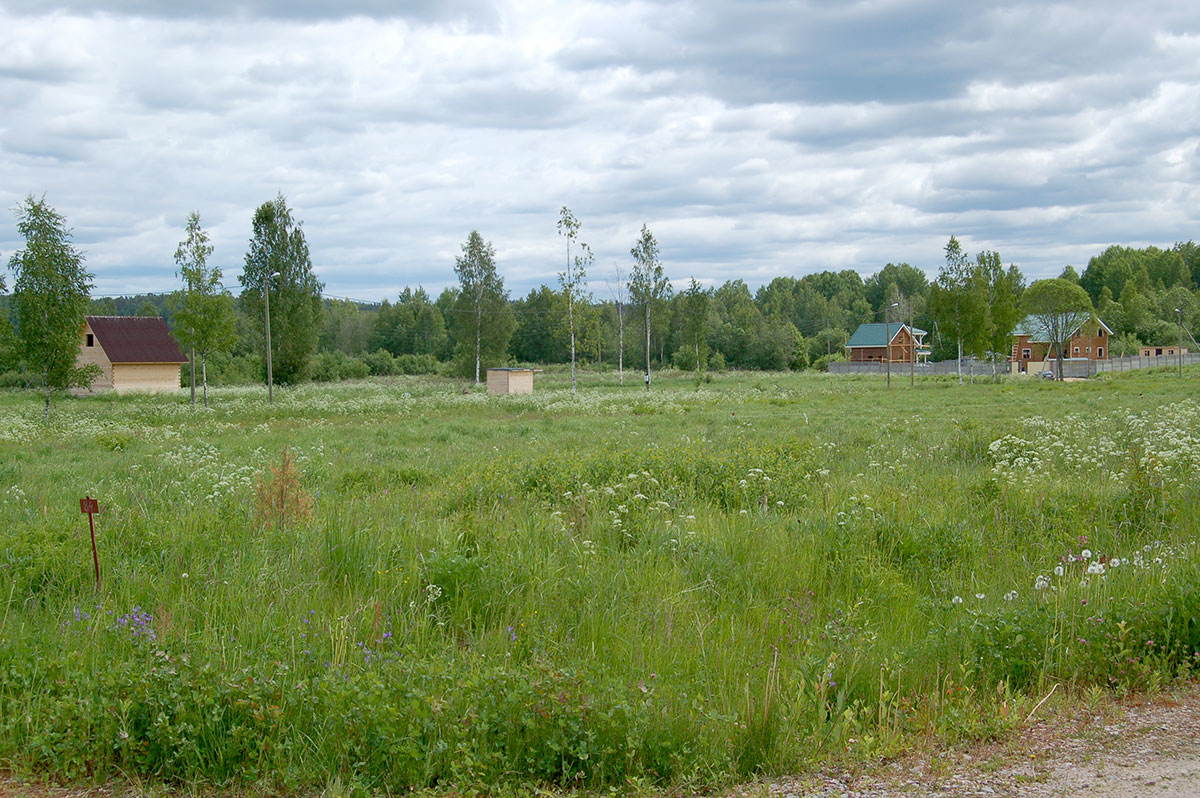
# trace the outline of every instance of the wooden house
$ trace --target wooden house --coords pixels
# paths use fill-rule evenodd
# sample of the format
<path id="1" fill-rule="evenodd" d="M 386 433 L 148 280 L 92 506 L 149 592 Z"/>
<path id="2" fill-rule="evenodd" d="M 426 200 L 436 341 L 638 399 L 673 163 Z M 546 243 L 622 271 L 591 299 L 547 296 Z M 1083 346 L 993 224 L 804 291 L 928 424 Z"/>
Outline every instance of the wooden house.
<path id="1" fill-rule="evenodd" d="M 93 392 L 116 391 L 175 391 L 181 388 L 180 367 L 187 360 L 161 317 L 85 316 L 81 334 L 82 339 L 77 361 L 78 366 L 93 364 L 100 367 L 101 372 L 88 389 Z"/>
<path id="2" fill-rule="evenodd" d="M 533 380 L 534 370 L 523 368 L 487 368 L 487 391 L 489 395 L 526 394 L 533 394 Z"/>
<path id="3" fill-rule="evenodd" d="M 1180 354 L 1188 354 L 1188 349 L 1179 347 L 1175 345 L 1169 345 L 1165 346 L 1143 346 L 1139 348 L 1139 357 L 1156 357 L 1167 356 L 1176 357 Z"/>
<path id="4" fill-rule="evenodd" d="M 1038 330 L 1027 318 L 1020 323 L 1014 331 L 1011 357 L 1012 373 L 1017 374 L 1047 370 L 1049 362 L 1057 360 L 1057 351 L 1042 330 Z M 1110 339 L 1113 333 L 1101 319 L 1095 317 L 1074 331 L 1068 340 L 1067 351 L 1063 353 L 1064 360 L 1109 360 Z"/>
<path id="5" fill-rule="evenodd" d="M 883 362 L 887 359 L 894 363 L 910 363 L 916 358 L 918 362 L 929 358 L 929 350 L 925 347 L 924 340 L 927 331 L 901 323 L 888 324 L 880 323 L 860 324 L 847 343 L 848 357 L 849 362 Z"/>

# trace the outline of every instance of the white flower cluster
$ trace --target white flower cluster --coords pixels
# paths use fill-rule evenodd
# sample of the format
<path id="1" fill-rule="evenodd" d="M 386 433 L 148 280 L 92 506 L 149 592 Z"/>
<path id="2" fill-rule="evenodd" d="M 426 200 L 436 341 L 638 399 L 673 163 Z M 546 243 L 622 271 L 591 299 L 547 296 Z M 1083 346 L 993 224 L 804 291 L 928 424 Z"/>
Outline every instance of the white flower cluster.
<path id="1" fill-rule="evenodd" d="M 1092 478 L 1099 476 L 1122 483 L 1127 479 L 1131 452 L 1137 457 L 1139 467 L 1154 471 L 1165 468 L 1187 473 L 1200 469 L 1200 404 L 1187 400 L 1137 414 L 1121 411 L 1101 416 L 1068 415 L 1061 418 L 1032 417 L 1023 421 L 1019 432 L 1007 434 L 989 443 L 993 474 L 1013 484 L 1048 474 L 1061 475 L 1085 474 Z"/>

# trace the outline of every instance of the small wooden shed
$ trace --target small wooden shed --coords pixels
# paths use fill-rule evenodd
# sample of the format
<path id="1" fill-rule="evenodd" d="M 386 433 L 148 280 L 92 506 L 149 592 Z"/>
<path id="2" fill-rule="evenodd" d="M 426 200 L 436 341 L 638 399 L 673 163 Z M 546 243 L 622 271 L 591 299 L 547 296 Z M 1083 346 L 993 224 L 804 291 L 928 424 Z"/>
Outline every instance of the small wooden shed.
<path id="1" fill-rule="evenodd" d="M 523 368 L 488 368 L 487 373 L 487 390 L 489 395 L 526 394 L 533 394 L 533 380 L 534 370 Z"/>
<path id="2" fill-rule="evenodd" d="M 90 385 L 91 392 L 118 391 L 175 391 L 181 388 L 180 367 L 187 360 L 161 317 L 86 316 L 81 333 L 80 351 L 76 361 L 78 366 L 93 364 L 100 367 L 101 373 Z"/>

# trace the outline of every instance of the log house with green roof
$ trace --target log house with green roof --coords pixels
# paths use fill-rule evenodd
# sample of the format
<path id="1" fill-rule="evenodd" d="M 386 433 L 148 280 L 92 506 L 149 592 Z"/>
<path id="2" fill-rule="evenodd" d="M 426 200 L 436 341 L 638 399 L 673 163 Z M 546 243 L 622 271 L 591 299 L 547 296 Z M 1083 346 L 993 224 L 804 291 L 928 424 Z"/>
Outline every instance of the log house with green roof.
<path id="1" fill-rule="evenodd" d="M 913 362 L 914 357 L 920 362 L 928 359 L 929 351 L 925 346 L 924 339 L 927 331 L 898 322 L 893 324 L 875 323 L 862 324 L 855 331 L 846 345 L 849 362 L 879 362 L 908 363 Z"/>

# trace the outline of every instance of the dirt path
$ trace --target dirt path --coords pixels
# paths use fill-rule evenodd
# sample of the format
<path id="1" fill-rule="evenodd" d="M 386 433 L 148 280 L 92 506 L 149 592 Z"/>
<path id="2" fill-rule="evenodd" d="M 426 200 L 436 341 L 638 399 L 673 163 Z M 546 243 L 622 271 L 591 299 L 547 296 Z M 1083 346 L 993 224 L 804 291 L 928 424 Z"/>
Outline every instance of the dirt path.
<path id="1" fill-rule="evenodd" d="M 1166 694 L 1117 704 L 1107 702 L 1090 711 L 1081 705 L 1067 706 L 1048 719 L 1035 723 L 1010 740 L 959 751 L 916 751 L 896 761 L 843 773 L 780 779 L 731 791 L 727 796 L 754 798 L 897 798 L 904 796 L 1059 798 L 1065 796 L 1087 796 L 1091 798 L 1200 798 L 1200 685 Z"/>
<path id="2" fill-rule="evenodd" d="M 739 787 L 718 794 L 722 798 L 898 798 L 902 796 L 1058 798 L 1077 795 L 1098 798 L 1200 798 L 1200 684 L 1167 693 L 1118 703 L 1107 700 L 1091 710 L 1078 703 L 1061 705 L 1049 718 L 1035 722 L 1010 740 L 958 750 L 915 751 L 896 761 L 861 767 L 853 771 L 782 778 Z M 89 789 L 71 789 L 24 784 L 0 777 L 0 798 L 183 798 L 199 793 L 141 789 L 122 784 Z"/>

